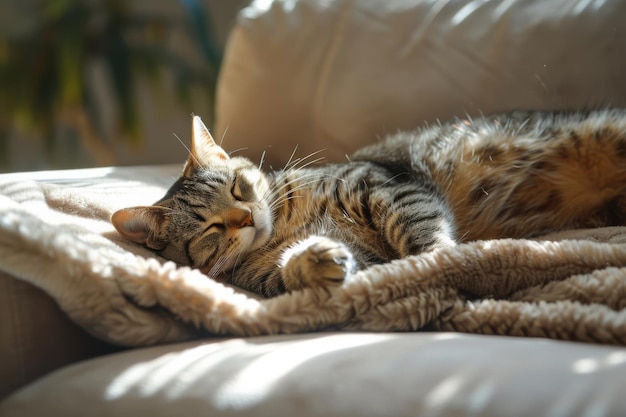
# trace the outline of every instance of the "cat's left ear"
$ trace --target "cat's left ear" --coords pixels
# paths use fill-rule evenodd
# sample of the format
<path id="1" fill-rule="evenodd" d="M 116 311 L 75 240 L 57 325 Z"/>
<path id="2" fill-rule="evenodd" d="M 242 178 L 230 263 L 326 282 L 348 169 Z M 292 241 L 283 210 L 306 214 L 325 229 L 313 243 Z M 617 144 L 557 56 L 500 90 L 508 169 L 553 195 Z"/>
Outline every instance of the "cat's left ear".
<path id="1" fill-rule="evenodd" d="M 132 241 L 146 246 L 155 250 L 160 250 L 167 246 L 166 233 L 166 225 L 165 216 L 166 208 L 155 206 L 141 206 L 122 209 L 114 213 L 111 218 L 111 222 L 120 234 Z"/>
<path id="2" fill-rule="evenodd" d="M 193 115 L 192 131 L 191 154 L 187 163 L 187 166 L 207 166 L 213 161 L 220 160 L 225 161 L 230 159 L 228 154 L 215 142 L 208 129 L 204 124 L 199 116 Z"/>

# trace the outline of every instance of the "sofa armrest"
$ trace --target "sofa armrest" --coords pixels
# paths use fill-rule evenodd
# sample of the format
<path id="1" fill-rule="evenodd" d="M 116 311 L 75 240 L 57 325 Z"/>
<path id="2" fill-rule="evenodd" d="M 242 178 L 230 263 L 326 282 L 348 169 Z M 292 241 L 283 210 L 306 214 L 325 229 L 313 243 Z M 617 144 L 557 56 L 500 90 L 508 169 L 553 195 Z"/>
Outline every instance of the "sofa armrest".
<path id="1" fill-rule="evenodd" d="M 117 350 L 117 348 L 94 338 L 69 320 L 52 299 L 42 291 L 26 282 L 15 279 L 6 273 L 0 272 L 0 400 L 13 391 L 47 373 L 67 364 Z"/>

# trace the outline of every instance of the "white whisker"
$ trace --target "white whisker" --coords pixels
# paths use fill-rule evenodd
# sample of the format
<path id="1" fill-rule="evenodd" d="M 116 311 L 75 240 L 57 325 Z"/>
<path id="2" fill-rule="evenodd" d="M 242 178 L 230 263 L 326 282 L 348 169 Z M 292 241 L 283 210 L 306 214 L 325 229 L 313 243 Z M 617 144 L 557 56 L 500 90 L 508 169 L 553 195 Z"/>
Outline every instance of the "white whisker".
<path id="1" fill-rule="evenodd" d="M 285 170 L 289 167 L 292 160 L 298 148 L 298 145 L 296 145 L 283 169 Z"/>
<path id="2" fill-rule="evenodd" d="M 223 256 L 220 256 L 216 261 L 209 271 L 206 275 L 211 278 L 215 278 L 223 272 L 224 268 L 228 261 L 230 257 L 227 255 Z"/>
<path id="3" fill-rule="evenodd" d="M 310 166 L 310 165 L 321 161 L 325 159 L 324 157 L 319 157 L 314 160 L 310 161 L 308 160 L 314 156 L 315 156 L 324 151 L 323 149 L 313 152 L 306 156 L 302 158 L 298 158 L 292 161 L 293 153 L 288 162 L 285 166 L 284 170 L 298 170 Z M 300 166 L 296 166 L 300 163 L 308 162 L 305 164 Z"/>
<path id="4" fill-rule="evenodd" d="M 241 151 L 249 149 L 248 147 L 242 147 L 238 148 L 227 153 L 230 155 L 234 154 Z"/>
<path id="5" fill-rule="evenodd" d="M 199 161 L 197 159 L 190 149 L 180 138 L 176 133 L 172 133 L 177 139 L 180 143 L 187 151 L 191 158 L 193 158 L 193 159 L 197 165 L 200 165 Z"/>
<path id="6" fill-rule="evenodd" d="M 219 146 L 222 147 L 223 142 L 228 131 L 230 125 L 227 125 L 221 137 L 220 141 Z"/>

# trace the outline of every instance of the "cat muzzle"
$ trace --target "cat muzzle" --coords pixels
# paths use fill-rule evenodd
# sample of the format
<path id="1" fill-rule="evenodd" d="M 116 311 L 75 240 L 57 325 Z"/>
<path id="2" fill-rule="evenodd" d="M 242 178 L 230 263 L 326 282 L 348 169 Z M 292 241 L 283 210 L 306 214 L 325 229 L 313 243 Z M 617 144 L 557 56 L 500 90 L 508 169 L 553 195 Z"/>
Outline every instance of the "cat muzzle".
<path id="1" fill-rule="evenodd" d="M 224 222 L 228 227 L 237 228 L 251 227 L 255 225 L 252 216 L 252 211 L 247 208 L 231 208 L 224 217 Z"/>

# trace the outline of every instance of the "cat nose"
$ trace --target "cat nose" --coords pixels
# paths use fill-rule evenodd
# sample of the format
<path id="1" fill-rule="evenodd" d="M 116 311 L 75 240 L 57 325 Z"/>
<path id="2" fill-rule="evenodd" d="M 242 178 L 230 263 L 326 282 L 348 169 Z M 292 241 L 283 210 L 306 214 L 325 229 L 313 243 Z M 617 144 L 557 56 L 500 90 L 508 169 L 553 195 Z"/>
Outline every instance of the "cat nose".
<path id="1" fill-rule="evenodd" d="M 250 209 L 246 208 L 231 208 L 227 214 L 225 219 L 225 223 L 229 226 L 237 228 L 241 228 L 254 225 L 252 217 L 252 213 Z"/>

